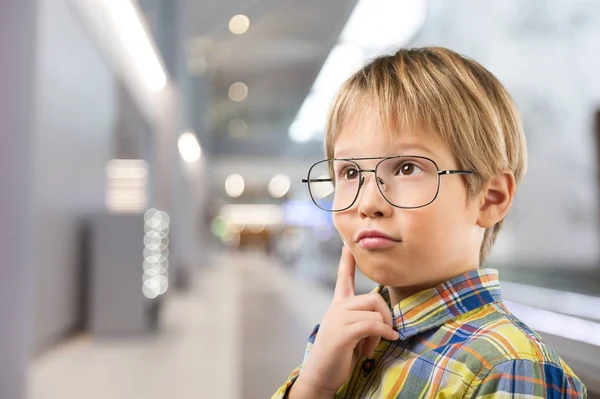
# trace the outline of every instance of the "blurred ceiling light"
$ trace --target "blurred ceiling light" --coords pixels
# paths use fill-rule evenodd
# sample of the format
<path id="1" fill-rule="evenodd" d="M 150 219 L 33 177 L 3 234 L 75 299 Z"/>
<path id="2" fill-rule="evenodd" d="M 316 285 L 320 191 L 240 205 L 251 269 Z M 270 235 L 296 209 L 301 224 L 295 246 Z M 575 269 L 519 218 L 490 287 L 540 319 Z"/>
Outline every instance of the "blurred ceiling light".
<path id="1" fill-rule="evenodd" d="M 148 175 L 148 165 L 144 160 L 132 159 L 125 160 L 123 159 L 114 159 L 107 162 L 106 171 L 107 177 L 113 179 L 138 179 L 145 180 Z"/>
<path id="2" fill-rule="evenodd" d="M 313 127 L 312 125 L 301 120 L 297 120 L 292 123 L 289 129 L 289 137 L 294 141 L 299 143 L 306 142 L 312 139 L 313 135 Z"/>
<path id="3" fill-rule="evenodd" d="M 147 207 L 147 195 L 148 165 L 144 160 L 136 159 L 113 159 L 108 162 L 106 166 L 106 206 L 108 211 L 114 213 L 136 213 L 141 212 Z"/>
<path id="4" fill-rule="evenodd" d="M 246 33 L 250 26 L 250 20 L 247 15 L 239 14 L 232 17 L 229 22 L 229 29 L 232 33 L 240 35 Z"/>
<path id="5" fill-rule="evenodd" d="M 323 96 L 319 96 L 313 93 L 308 96 L 302 105 L 297 115 L 295 120 L 290 127 L 289 131 L 289 135 L 291 139 L 297 142 L 304 142 L 308 141 L 316 135 L 323 132 L 326 122 L 329 105 L 329 99 Z"/>
<path id="6" fill-rule="evenodd" d="M 228 132 L 230 136 L 235 138 L 239 138 L 243 137 L 246 133 L 248 128 L 248 126 L 245 120 L 240 118 L 234 118 L 229 122 L 228 127 Z"/>
<path id="7" fill-rule="evenodd" d="M 230 197 L 235 198 L 239 197 L 243 194 L 245 186 L 244 180 L 242 176 L 238 174 L 232 174 L 227 177 L 225 184 L 225 188 L 226 192 Z"/>
<path id="8" fill-rule="evenodd" d="M 289 135 L 291 139 L 297 142 L 303 142 L 319 136 L 323 134 L 326 123 L 327 114 L 331 100 L 344 81 L 363 65 L 365 58 L 364 52 L 358 47 L 348 44 L 338 44 L 333 48 L 325 62 L 315 81 L 311 94 L 308 95 L 301 107 L 289 131 Z"/>
<path id="9" fill-rule="evenodd" d="M 359 0 L 354 10 L 341 33 L 337 45 L 333 47 L 314 83 L 310 92 L 289 129 L 289 137 L 296 142 L 302 142 L 322 138 L 325 124 L 325 117 L 320 116 L 322 112 L 327 112 L 332 99 L 343 83 L 349 77 L 365 63 L 369 57 L 375 56 L 406 45 L 418 31 L 425 21 L 426 11 L 426 0 Z M 317 113 L 304 111 L 307 108 L 312 110 L 318 109 Z M 311 102 L 319 106 L 313 107 Z"/>
<path id="10" fill-rule="evenodd" d="M 291 182 L 289 177 L 283 174 L 280 174 L 273 177 L 268 186 L 268 190 L 271 196 L 275 198 L 281 198 L 287 194 L 291 186 Z"/>
<path id="11" fill-rule="evenodd" d="M 178 148 L 181 158 L 187 163 L 195 163 L 200 159 L 201 155 L 201 148 L 199 144 L 195 134 L 190 132 L 182 133 L 178 140 Z"/>
<path id="12" fill-rule="evenodd" d="M 364 49 L 378 52 L 389 51 L 405 45 L 418 31 L 425 21 L 426 13 L 426 0 L 359 0 L 347 22 L 340 36 L 340 42 L 350 43 Z"/>
<path id="13" fill-rule="evenodd" d="M 230 99 L 237 102 L 242 101 L 247 97 L 248 93 L 248 87 L 245 83 L 241 82 L 234 82 L 229 88 L 228 94 L 229 94 Z"/>
<path id="14" fill-rule="evenodd" d="M 326 97 L 328 101 L 333 98 L 345 80 L 358 70 L 364 63 L 366 56 L 363 50 L 359 47 L 353 44 L 345 43 L 340 43 L 334 47 L 329 54 L 318 75 L 313 85 L 313 90 L 321 95 Z"/>
<path id="15" fill-rule="evenodd" d="M 140 17 L 140 13 L 130 0 L 104 0 L 106 1 L 95 2 L 95 7 L 105 7 L 112 21 L 113 25 L 117 28 L 120 39 L 125 46 L 132 59 L 149 90 L 154 91 L 160 91 L 166 86 L 167 78 L 149 35 L 141 21 Z"/>

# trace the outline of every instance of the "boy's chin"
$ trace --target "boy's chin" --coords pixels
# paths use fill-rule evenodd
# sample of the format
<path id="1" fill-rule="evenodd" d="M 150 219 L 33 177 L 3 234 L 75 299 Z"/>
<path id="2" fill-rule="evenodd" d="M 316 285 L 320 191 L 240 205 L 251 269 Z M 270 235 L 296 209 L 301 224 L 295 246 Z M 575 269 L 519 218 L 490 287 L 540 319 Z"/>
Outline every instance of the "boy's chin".
<path id="1" fill-rule="evenodd" d="M 359 268 L 364 275 L 374 282 L 384 286 L 395 287 L 399 287 L 412 284 L 414 282 L 407 281 L 407 276 L 404 276 L 403 270 L 395 270 L 395 268 L 382 266 L 381 268 L 376 265 L 370 264 L 365 267 L 359 266 Z"/>
<path id="2" fill-rule="evenodd" d="M 419 286 L 427 283 L 430 278 L 429 273 L 425 272 L 422 268 L 417 269 L 413 267 L 408 267 L 399 262 L 378 262 L 371 259 L 369 260 L 365 259 L 362 263 L 357 258 L 357 265 L 361 272 L 372 281 L 378 284 L 389 287 L 399 287 L 397 288 Z"/>

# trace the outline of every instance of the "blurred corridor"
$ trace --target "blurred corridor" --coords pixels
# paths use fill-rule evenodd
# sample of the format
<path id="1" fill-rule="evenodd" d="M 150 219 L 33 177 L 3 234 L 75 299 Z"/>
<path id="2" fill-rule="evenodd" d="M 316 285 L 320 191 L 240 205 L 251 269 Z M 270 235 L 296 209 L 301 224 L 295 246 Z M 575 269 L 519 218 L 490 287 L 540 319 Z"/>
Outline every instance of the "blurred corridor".
<path id="1" fill-rule="evenodd" d="M 62 345 L 40 357 L 33 368 L 31 398 L 143 398 L 209 398 L 268 397 L 299 361 L 298 354 L 284 350 L 290 343 L 300 349 L 305 343 L 305 330 L 292 309 L 288 308 L 278 279 L 281 272 L 263 255 L 257 253 L 249 255 L 220 256 L 216 264 L 202 274 L 195 276 L 195 289 L 187 293 L 173 295 L 165 309 L 160 331 L 143 339 L 94 340 L 84 336 Z"/>
<path id="2" fill-rule="evenodd" d="M 600 395 L 600 79 L 600 3 L 591 1 L 459 0 L 281 0 L 5 0 L 0 6 L 0 273 L 0 399 L 140 398 L 268 398 L 301 361 L 307 337 L 330 304 L 342 244 L 329 214 L 315 207 L 303 180 L 312 164 L 323 159 L 323 132 L 329 103 L 342 82 L 369 59 L 401 47 L 444 45 L 479 61 L 504 83 L 518 105 L 528 142 L 529 170 L 486 266 L 498 268 L 509 307 L 556 348 L 589 388 L 591 398 Z M 357 292 L 369 292 L 375 283 L 357 274 Z"/>
<path id="3" fill-rule="evenodd" d="M 215 259 L 215 264 L 203 273 L 195 276 L 196 288 L 188 293 L 173 295 L 165 309 L 159 333 L 140 339 L 97 340 L 82 336 L 61 345 L 40 357 L 33 366 L 31 399 L 42 398 L 148 398 L 256 398 L 269 397 L 301 359 L 301 351 L 289 351 L 288 347 L 303 348 L 306 342 L 307 318 L 293 303 L 300 298 L 299 287 L 290 287 L 292 276 L 281 270 L 280 266 L 259 252 L 249 254 L 223 255 Z M 327 305 L 330 298 L 325 290 L 312 286 L 310 291 L 326 299 L 316 306 Z"/>

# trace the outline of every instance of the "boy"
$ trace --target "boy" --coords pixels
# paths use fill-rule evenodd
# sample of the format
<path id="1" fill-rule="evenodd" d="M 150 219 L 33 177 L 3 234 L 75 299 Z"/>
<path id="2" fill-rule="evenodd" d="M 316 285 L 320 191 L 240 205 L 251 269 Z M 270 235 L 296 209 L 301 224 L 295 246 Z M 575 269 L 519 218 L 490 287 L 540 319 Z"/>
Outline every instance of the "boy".
<path id="1" fill-rule="evenodd" d="M 303 364 L 293 372 L 273 398 L 547 398 L 585 398 L 587 390 L 577 376 L 539 336 L 510 313 L 502 301 L 496 270 L 480 269 L 498 233 L 526 168 L 526 142 L 513 101 L 498 80 L 479 64 L 445 48 L 406 49 L 373 60 L 344 84 L 333 103 L 328 121 L 325 144 L 327 160 L 313 165 L 305 181 L 316 205 L 333 213 L 334 224 L 344 242 L 334 298 L 322 321 L 310 337 Z M 370 294 L 354 296 L 354 266 L 380 285 Z"/>

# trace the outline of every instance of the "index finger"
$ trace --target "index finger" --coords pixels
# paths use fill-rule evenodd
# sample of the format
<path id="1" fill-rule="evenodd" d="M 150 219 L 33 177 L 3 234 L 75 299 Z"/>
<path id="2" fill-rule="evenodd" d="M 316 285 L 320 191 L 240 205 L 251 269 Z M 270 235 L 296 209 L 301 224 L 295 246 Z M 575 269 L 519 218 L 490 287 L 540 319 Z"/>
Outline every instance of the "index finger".
<path id="1" fill-rule="evenodd" d="M 339 265 L 334 295 L 334 301 L 338 301 L 355 296 L 355 260 L 352 254 L 346 245 L 343 246 Z"/>

